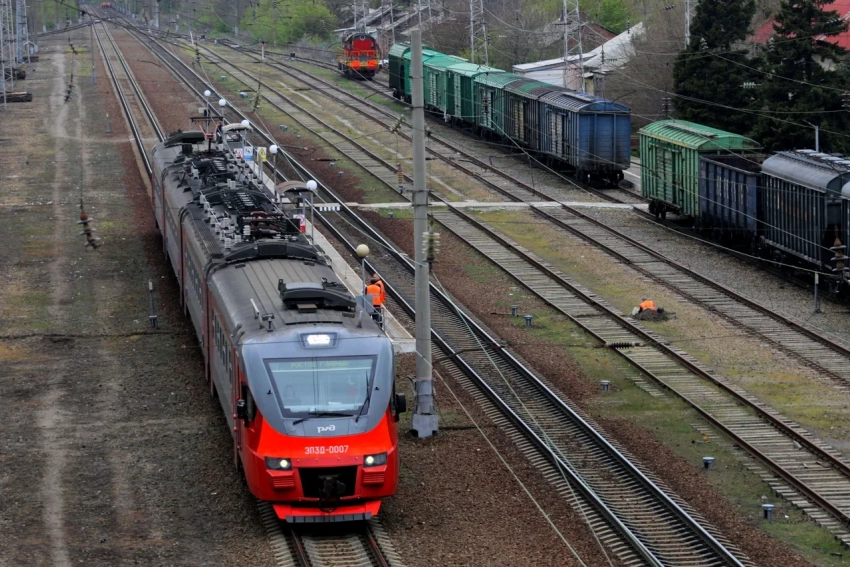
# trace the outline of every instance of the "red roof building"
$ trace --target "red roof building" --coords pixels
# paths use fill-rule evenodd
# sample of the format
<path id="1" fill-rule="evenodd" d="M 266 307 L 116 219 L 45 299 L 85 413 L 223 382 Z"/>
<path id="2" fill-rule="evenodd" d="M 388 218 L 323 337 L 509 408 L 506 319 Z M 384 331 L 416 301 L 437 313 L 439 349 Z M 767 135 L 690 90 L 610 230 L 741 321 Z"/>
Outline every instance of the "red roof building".
<path id="1" fill-rule="evenodd" d="M 759 27 L 751 37 L 751 41 L 760 44 L 766 44 L 774 33 L 773 27 L 774 19 L 772 18 Z M 835 11 L 839 13 L 839 17 L 846 21 L 850 20 L 850 0 L 836 0 L 823 7 L 827 11 Z M 827 41 L 850 50 L 850 29 L 836 36 L 829 37 L 821 35 L 814 38 L 818 41 Z"/>

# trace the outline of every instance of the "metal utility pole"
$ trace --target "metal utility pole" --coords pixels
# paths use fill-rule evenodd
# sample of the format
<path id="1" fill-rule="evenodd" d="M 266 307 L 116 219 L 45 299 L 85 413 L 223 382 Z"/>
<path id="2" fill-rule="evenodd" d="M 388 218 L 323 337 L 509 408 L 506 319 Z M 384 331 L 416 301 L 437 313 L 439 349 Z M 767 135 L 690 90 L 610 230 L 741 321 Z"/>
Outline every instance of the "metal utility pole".
<path id="1" fill-rule="evenodd" d="M 815 129 L 815 151 L 818 152 L 820 151 L 819 142 L 819 126 L 815 125 L 808 121 L 804 120 L 802 121 L 804 122 Z"/>
<path id="2" fill-rule="evenodd" d="M 579 0 L 563 0 L 564 52 L 564 86 L 567 88 L 575 88 L 570 85 L 568 73 L 571 67 L 578 68 L 578 73 L 577 90 L 584 92 L 584 83 L 582 37 L 581 35 L 582 25 L 580 17 L 579 4 Z M 570 55 L 577 56 L 578 63 L 570 65 L 569 59 Z"/>
<path id="3" fill-rule="evenodd" d="M 29 47 L 28 20 L 25 0 L 16 0 L 16 58 L 19 64 L 23 64 L 24 62 L 29 60 Z"/>
<path id="4" fill-rule="evenodd" d="M 421 29 L 411 31 L 411 43 L 412 53 L 410 73 L 412 89 L 412 122 L 414 174 L 412 199 L 414 215 L 415 269 L 415 332 L 416 352 L 415 407 L 411 426 L 420 438 L 427 438 L 438 431 L 438 419 L 434 403 L 431 355 L 429 275 L 429 265 L 426 261 L 425 249 L 423 238 L 427 230 L 428 191 L 426 185 L 425 166 L 426 162 L 425 147 L 424 91 L 423 76 L 422 35 Z"/>
<path id="5" fill-rule="evenodd" d="M 483 0 L 470 0 L 470 61 L 475 64 L 475 55 L 476 43 L 482 43 L 484 54 L 484 65 L 489 66 L 488 40 L 486 32 L 486 27 Z"/>

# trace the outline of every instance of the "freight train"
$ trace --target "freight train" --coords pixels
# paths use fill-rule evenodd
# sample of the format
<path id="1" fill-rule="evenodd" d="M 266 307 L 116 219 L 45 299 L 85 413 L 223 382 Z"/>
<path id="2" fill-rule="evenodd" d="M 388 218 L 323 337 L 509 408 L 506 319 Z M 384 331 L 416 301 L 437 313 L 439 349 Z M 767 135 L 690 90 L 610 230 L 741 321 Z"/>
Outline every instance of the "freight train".
<path id="1" fill-rule="evenodd" d="M 371 35 L 364 32 L 354 32 L 345 36 L 342 41 L 342 46 L 337 57 L 338 68 L 348 77 L 372 80 L 380 68 L 379 62 L 381 58 L 380 50 L 377 40 Z"/>
<path id="2" fill-rule="evenodd" d="M 627 105 L 520 76 L 427 49 L 423 49 L 424 103 L 427 110 L 452 123 L 472 128 L 475 133 L 487 138 L 502 140 L 533 154 L 550 166 L 567 168 L 580 180 L 608 186 L 617 184 L 630 164 L 631 113 Z M 409 44 L 397 43 L 390 49 L 388 57 L 389 85 L 395 97 L 410 103 L 412 98 L 410 75 L 411 53 Z"/>
<path id="3" fill-rule="evenodd" d="M 697 229 L 722 242 L 742 247 L 752 254 L 788 266 L 796 265 L 829 274 L 828 284 L 832 291 L 847 290 L 847 263 L 844 250 L 850 236 L 850 157 L 827 154 L 810 150 L 783 151 L 769 156 L 763 155 L 757 142 L 739 135 L 680 120 L 667 120 L 653 123 L 640 130 L 642 195 L 649 200 L 649 210 L 662 220 L 669 210 L 690 217 Z"/>
<path id="4" fill-rule="evenodd" d="M 167 258 L 180 286 L 180 303 L 190 319 L 204 354 L 206 378 L 212 395 L 219 400 L 232 435 L 234 464 L 242 470 L 251 494 L 271 504 L 279 518 L 292 522 L 322 522 L 364 520 L 378 514 L 382 499 L 394 494 L 398 481 L 398 442 L 396 421 L 407 408 L 403 395 L 394 393 L 394 351 L 389 339 L 369 315 L 369 303 L 351 295 L 331 268 L 325 252 L 308 240 L 290 214 L 228 145 L 227 139 L 241 139 L 238 126 L 225 128 L 225 141 L 215 144 L 209 131 L 177 132 L 153 148 L 153 205 Z"/>

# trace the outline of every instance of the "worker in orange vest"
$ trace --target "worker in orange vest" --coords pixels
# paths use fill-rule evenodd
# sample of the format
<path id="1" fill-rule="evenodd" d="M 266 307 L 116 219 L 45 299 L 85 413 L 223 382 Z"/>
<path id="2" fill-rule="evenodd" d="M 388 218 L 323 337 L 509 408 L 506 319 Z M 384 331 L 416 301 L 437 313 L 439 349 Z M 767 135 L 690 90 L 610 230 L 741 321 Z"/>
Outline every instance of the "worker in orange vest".
<path id="1" fill-rule="evenodd" d="M 646 297 L 642 297 L 641 303 L 639 305 L 639 313 L 645 310 L 649 310 L 656 311 L 656 306 L 654 302 Z"/>
<path id="2" fill-rule="evenodd" d="M 377 278 L 372 277 L 369 284 L 366 288 L 366 296 L 371 298 L 374 311 L 371 315 L 375 321 L 380 323 L 382 318 L 382 306 L 383 302 L 382 295 L 382 287 L 377 284 Z"/>
<path id="3" fill-rule="evenodd" d="M 386 291 L 384 282 L 381 279 L 379 275 L 376 272 L 372 274 L 371 282 L 380 287 L 380 294 L 381 304 L 385 303 L 386 297 Z"/>

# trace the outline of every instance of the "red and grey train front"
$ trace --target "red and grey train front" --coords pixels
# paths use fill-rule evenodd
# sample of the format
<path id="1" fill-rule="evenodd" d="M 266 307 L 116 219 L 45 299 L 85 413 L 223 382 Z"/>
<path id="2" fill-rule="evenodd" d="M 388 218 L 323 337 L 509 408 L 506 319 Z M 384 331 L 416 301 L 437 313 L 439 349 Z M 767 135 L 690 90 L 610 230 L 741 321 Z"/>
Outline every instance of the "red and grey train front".
<path id="1" fill-rule="evenodd" d="M 397 414 L 406 410 L 404 397 L 394 393 L 394 362 L 391 341 L 371 324 L 343 326 L 296 326 L 250 339 L 242 348 L 246 378 L 237 407 L 237 444 L 251 492 L 260 499 L 271 502 L 279 518 L 292 522 L 315 522 L 364 520 L 378 514 L 381 499 L 395 494 L 398 477 Z"/>

